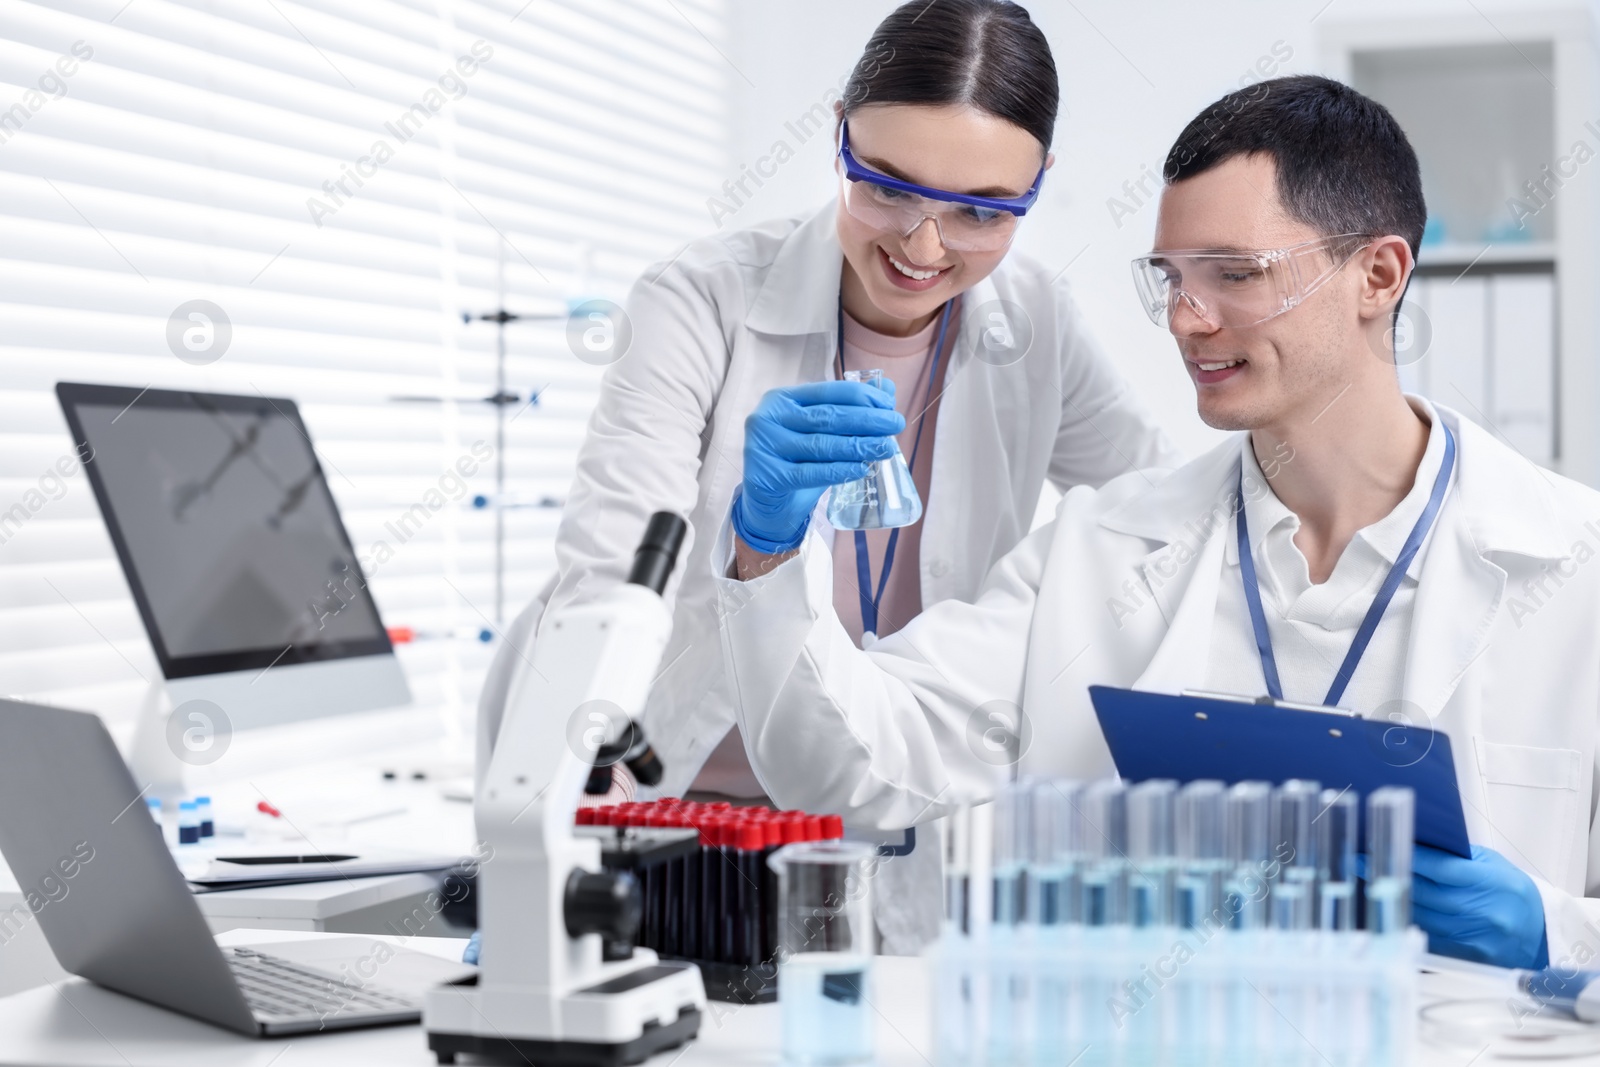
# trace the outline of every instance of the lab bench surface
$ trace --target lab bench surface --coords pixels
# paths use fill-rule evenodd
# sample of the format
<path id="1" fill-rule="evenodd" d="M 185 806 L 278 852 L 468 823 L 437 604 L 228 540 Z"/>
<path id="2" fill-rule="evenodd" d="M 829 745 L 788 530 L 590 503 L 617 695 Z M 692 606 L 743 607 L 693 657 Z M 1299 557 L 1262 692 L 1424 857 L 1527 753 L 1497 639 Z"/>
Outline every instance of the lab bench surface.
<path id="1" fill-rule="evenodd" d="M 403 769 L 439 759 L 431 748 L 398 749 L 362 758 L 325 761 L 210 787 L 218 809 L 235 820 L 264 797 L 285 813 L 281 822 L 258 817 L 262 826 L 277 826 L 284 851 L 359 852 L 365 848 L 471 854 L 474 842 L 472 805 L 442 797 L 441 781 L 384 780 L 381 771 L 389 765 Z M 214 933 L 239 928 L 378 934 L 394 931 L 434 935 L 460 933 L 423 905 L 438 888 L 438 876 L 410 874 L 209 893 L 195 898 Z M 12 871 L 0 860 L 0 996 L 66 978 L 37 927 L 23 909 L 23 898 Z M 218 839 L 219 850 L 238 844 L 238 839 Z"/>
<path id="2" fill-rule="evenodd" d="M 249 1039 L 72 978 L 0 999 L 0 1065 L 38 1067 L 215 1067 L 219 1064 L 260 1067 L 281 1063 L 282 1067 L 435 1065 L 420 1025 L 388 1027 L 272 1039 Z M 654 1058 L 648 1063 L 681 1067 L 777 1064 L 777 1007 L 711 1003 L 704 1015 L 698 1040 Z M 920 960 L 888 958 L 879 961 L 878 1064 L 882 1067 L 925 1067 L 935 1059 L 929 1038 L 926 976 Z M 218 936 L 219 943 L 232 944 L 326 936 L 284 931 L 235 930 Z M 464 940 L 414 937 L 405 946 L 449 958 L 459 958 Z"/>
<path id="3" fill-rule="evenodd" d="M 263 1040 L 246 1038 L 71 978 L 0 999 L 0 1067 L 213 1067 L 219 1063 L 244 1067 L 294 1067 L 435 1064 L 420 1025 L 389 1027 Z M 885 957 L 876 961 L 876 1067 L 928 1067 L 938 1059 L 931 1035 L 928 965 L 920 959 Z M 648 1062 L 654 1067 L 754 1067 L 778 1064 L 779 1005 L 742 1006 L 712 1002 L 703 1018 L 700 1036 L 686 1047 L 661 1054 Z M 1416 1067 L 1464 1067 L 1498 1061 L 1469 1049 L 1423 1047 Z M 218 936 L 223 945 L 332 936 L 269 930 L 235 930 Z M 457 959 L 465 942 L 457 939 L 410 938 L 406 947 Z M 1431 974 L 1424 977 L 1424 999 L 1447 993 L 1438 983 L 1461 980 Z M 1599 1056 L 1562 1061 L 1571 1064 L 1600 1064 Z"/>

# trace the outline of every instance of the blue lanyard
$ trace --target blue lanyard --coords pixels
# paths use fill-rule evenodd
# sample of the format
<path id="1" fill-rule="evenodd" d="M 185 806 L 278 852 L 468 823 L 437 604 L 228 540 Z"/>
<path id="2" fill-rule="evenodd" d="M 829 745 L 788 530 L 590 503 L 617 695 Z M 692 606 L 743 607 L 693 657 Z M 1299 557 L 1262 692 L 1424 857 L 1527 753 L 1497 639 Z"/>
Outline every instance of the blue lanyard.
<path id="1" fill-rule="evenodd" d="M 1445 455 L 1427 504 L 1404 544 L 1361 624 L 1323 702 L 1324 706 L 1335 706 L 1342 697 L 1378 625 L 1440 510 L 1454 464 L 1456 448 L 1452 432 L 1440 421 L 1445 437 Z M 1239 483 L 1239 501 L 1236 525 L 1241 576 L 1268 693 L 1274 700 L 1283 700 L 1283 693 L 1260 595 L 1256 570 L 1250 548 L 1244 502 L 1243 481 L 1243 460 L 1241 456 Z"/>
<path id="2" fill-rule="evenodd" d="M 875 595 L 872 591 L 870 559 L 865 531 L 855 531 L 854 542 L 856 553 L 857 582 L 864 633 L 877 633 L 879 609 L 893 564 L 900 528 L 890 531 L 882 570 Z M 934 384 L 954 301 L 947 301 L 944 306 L 930 361 L 927 397 L 929 408 L 932 404 Z M 926 419 L 926 407 L 919 418 L 908 467 L 914 472 Z M 837 358 L 840 377 L 843 378 L 843 312 L 841 299 L 838 310 Z"/>

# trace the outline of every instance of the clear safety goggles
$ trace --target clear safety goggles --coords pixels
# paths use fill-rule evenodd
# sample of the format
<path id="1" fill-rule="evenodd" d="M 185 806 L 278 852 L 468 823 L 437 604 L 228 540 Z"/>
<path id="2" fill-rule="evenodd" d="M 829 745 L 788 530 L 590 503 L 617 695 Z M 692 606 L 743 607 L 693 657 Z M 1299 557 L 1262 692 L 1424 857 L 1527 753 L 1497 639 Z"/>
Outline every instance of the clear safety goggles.
<path id="1" fill-rule="evenodd" d="M 1014 236 L 1018 221 L 1037 200 L 1045 171 L 1042 166 L 1029 191 L 1018 198 L 998 198 L 967 195 L 918 185 L 869 169 L 858 162 L 850 150 L 847 123 L 841 124 L 839 154 L 842 165 L 842 194 L 844 206 L 851 216 L 871 227 L 906 238 L 927 219 L 933 219 L 944 247 L 957 251 L 995 251 L 1006 247 Z"/>
<path id="2" fill-rule="evenodd" d="M 1135 285 L 1148 316 L 1157 326 L 1168 327 L 1181 301 L 1212 329 L 1250 327 L 1294 309 L 1333 277 L 1359 252 L 1373 243 L 1372 235 L 1352 233 L 1327 237 L 1280 249 L 1258 250 L 1175 250 L 1155 252 L 1135 259 L 1132 264 Z"/>

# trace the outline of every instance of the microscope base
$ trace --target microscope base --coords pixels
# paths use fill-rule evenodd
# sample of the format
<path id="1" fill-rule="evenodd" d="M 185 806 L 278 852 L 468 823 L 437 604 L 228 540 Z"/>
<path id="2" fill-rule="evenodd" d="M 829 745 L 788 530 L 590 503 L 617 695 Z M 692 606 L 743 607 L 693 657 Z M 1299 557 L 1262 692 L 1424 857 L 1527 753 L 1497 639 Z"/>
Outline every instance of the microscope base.
<path id="1" fill-rule="evenodd" d="M 458 1054 L 471 1054 L 507 1063 L 536 1064 L 540 1067 L 621 1067 L 642 1062 L 656 1053 L 682 1045 L 696 1036 L 701 1018 L 699 1010 L 686 1007 L 675 1022 L 662 1026 L 649 1026 L 639 1038 L 619 1044 L 595 1044 L 584 1042 L 525 1039 L 469 1034 L 429 1033 L 429 1047 L 436 1055 L 438 1064 L 454 1064 Z"/>
<path id="2" fill-rule="evenodd" d="M 640 949 L 636 959 L 623 966 L 607 965 L 607 975 L 584 987 L 562 994 L 516 985 L 495 986 L 480 984 L 481 974 L 460 983 L 437 987 L 426 995 L 423 1022 L 429 1045 L 441 1064 L 454 1063 L 458 1054 L 472 1054 L 503 1063 L 544 1067 L 618 1067 L 639 1063 L 660 1051 L 681 1045 L 696 1037 L 706 1001 L 700 973 L 693 964 L 678 961 L 656 962 L 654 954 Z"/>

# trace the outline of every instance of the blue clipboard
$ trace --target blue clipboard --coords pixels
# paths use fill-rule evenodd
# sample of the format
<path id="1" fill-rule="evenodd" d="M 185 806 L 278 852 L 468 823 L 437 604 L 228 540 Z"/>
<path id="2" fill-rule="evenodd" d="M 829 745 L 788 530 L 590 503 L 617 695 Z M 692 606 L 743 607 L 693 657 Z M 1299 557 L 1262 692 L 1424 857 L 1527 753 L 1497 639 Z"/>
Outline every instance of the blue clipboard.
<path id="1" fill-rule="evenodd" d="M 1471 853 L 1448 735 L 1427 728 L 1366 719 L 1333 709 L 1323 710 L 1192 695 L 1177 696 L 1094 685 L 1088 691 L 1119 774 L 1129 782 L 1162 777 L 1183 782 L 1212 778 L 1231 784 L 1249 779 L 1279 783 L 1292 777 L 1319 781 L 1325 788 L 1350 789 L 1362 797 L 1382 786 L 1410 787 L 1417 797 L 1415 840 L 1467 858 Z"/>

